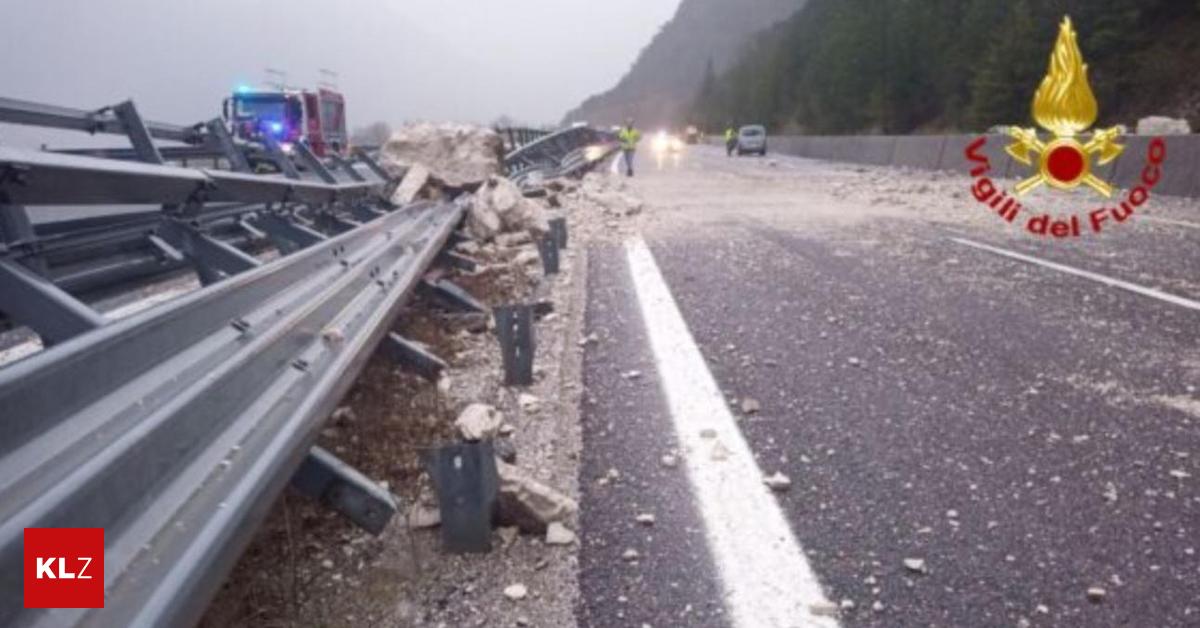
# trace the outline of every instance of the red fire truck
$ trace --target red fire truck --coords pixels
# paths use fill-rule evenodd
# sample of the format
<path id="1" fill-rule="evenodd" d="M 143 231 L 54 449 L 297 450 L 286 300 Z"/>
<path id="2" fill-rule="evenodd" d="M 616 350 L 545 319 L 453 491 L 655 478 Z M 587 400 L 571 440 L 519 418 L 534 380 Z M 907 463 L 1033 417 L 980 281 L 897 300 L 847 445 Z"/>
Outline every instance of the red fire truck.
<path id="1" fill-rule="evenodd" d="M 332 153 L 345 154 L 348 148 L 345 114 L 345 100 L 341 93 L 322 88 L 315 91 L 266 91 L 240 87 L 224 104 L 224 117 L 229 122 L 231 133 L 236 137 L 251 141 L 260 141 L 268 135 L 288 151 L 298 141 L 305 140 L 316 155 L 324 157 Z"/>

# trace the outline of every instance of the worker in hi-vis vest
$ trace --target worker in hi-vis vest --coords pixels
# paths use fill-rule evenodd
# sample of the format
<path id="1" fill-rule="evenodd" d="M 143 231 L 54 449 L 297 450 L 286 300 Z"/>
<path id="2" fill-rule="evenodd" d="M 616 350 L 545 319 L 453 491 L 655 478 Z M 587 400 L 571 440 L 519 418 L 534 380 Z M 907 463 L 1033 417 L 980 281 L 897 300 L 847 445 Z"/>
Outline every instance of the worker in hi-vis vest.
<path id="1" fill-rule="evenodd" d="M 618 138 L 620 143 L 626 170 L 627 176 L 631 177 L 634 175 L 633 164 L 635 152 L 638 144 L 641 138 L 641 133 L 635 128 L 633 118 L 628 118 L 624 127 L 618 132 Z"/>
<path id="2" fill-rule="evenodd" d="M 735 147 L 737 143 L 737 134 L 731 124 L 725 131 L 725 141 L 727 152 L 727 156 L 732 156 Z"/>

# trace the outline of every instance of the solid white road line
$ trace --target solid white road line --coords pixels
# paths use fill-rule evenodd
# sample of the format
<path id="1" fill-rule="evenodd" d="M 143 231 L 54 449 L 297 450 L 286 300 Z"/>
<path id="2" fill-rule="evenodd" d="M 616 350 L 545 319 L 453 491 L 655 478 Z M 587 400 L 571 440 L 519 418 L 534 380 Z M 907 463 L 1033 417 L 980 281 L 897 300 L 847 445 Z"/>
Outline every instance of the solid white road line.
<path id="1" fill-rule="evenodd" d="M 1040 266 L 1086 279 L 1179 306 L 1200 311 L 1200 302 L 1118 279 L 1053 262 L 997 247 L 961 238 L 951 237 L 950 241 L 1012 259 Z"/>
<path id="2" fill-rule="evenodd" d="M 645 242 L 640 238 L 626 242 L 628 264 L 661 383 L 684 456 L 691 486 L 706 527 L 708 543 L 726 592 L 726 608 L 733 625 L 743 628 L 836 627 L 838 622 L 827 614 L 831 608 L 777 501 L 763 482 L 763 471 L 759 468 L 699 350 Z"/>
<path id="3" fill-rule="evenodd" d="M 1200 224 L 1191 222 L 1165 218 L 1154 216 L 1140 216 L 1137 220 L 1166 224 L 1194 229 L 1200 229 Z"/>

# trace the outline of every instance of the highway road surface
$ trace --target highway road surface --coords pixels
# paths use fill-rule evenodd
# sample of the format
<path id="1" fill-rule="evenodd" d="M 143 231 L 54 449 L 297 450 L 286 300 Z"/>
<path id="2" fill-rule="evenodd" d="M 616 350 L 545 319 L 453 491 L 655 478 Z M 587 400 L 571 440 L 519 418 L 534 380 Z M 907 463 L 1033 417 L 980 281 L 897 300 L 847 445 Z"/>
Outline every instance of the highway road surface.
<path id="1" fill-rule="evenodd" d="M 970 198 L 968 178 L 826 163 L 782 156 L 730 159 L 714 148 L 697 147 L 660 163 L 643 154 L 632 187 L 647 200 L 645 234 L 626 243 L 595 245 L 589 256 L 587 331 L 599 339 L 586 350 L 582 475 L 581 623 L 586 626 L 1128 626 L 1147 627 L 1200 626 L 1200 342 L 1200 202 L 1154 198 L 1147 213 L 1100 236 L 1065 242 L 1035 238 L 987 213 Z M 777 473 L 791 481 L 773 491 L 762 480 Z"/>

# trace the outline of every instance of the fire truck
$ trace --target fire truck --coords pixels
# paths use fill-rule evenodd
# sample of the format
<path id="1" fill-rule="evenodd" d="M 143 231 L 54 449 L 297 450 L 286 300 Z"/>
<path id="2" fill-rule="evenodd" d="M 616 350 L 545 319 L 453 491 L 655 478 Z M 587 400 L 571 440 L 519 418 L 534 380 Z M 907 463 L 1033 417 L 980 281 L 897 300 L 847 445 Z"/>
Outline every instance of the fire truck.
<path id="1" fill-rule="evenodd" d="M 342 94 L 323 88 L 313 91 L 304 90 L 268 91 L 240 87 L 224 103 L 224 115 L 234 136 L 249 141 L 262 141 L 267 137 L 274 139 L 287 152 L 298 141 L 304 140 L 316 155 L 323 157 L 335 153 L 344 155 L 348 149 L 348 139 L 345 116 L 345 101 Z"/>

